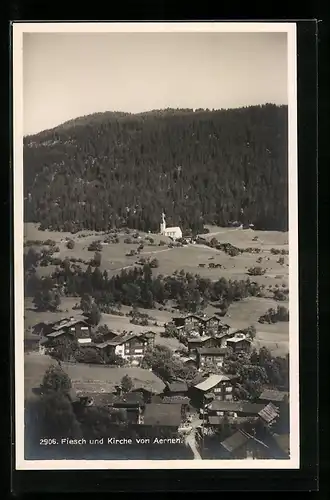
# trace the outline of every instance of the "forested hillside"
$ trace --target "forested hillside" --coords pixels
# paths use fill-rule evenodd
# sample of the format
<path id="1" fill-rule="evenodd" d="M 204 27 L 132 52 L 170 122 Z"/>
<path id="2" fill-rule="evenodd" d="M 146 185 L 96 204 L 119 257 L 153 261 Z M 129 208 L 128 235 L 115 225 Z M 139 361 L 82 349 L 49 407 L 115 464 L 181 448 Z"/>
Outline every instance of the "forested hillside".
<path id="1" fill-rule="evenodd" d="M 253 223 L 257 229 L 287 230 L 288 220 L 287 111 L 287 107 L 270 105 L 216 111 L 202 110 L 165 110 L 139 114 L 115 113 L 101 113 L 73 120 L 55 128 L 24 139 L 25 221 L 38 222 L 45 228 L 74 231 L 85 229 L 99 230 L 126 225 L 141 230 L 158 231 L 161 211 L 165 209 L 168 225 L 177 225 L 197 231 L 205 224 L 227 225 L 236 220 L 246 223 Z"/>

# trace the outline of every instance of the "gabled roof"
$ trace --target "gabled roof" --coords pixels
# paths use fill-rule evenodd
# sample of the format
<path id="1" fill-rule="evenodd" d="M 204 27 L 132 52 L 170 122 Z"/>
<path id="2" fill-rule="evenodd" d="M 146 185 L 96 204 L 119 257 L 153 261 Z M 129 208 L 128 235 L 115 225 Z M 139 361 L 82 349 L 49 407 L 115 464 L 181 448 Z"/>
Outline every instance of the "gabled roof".
<path id="1" fill-rule="evenodd" d="M 234 412 L 242 410 L 241 409 L 242 403 L 238 401 L 228 401 L 214 400 L 208 405 L 208 409 L 212 411 L 230 411 Z"/>
<path id="2" fill-rule="evenodd" d="M 189 404 L 190 402 L 190 398 L 185 396 L 175 396 L 167 397 L 165 396 L 162 401 L 165 404 Z M 157 400 L 153 401 L 156 402 L 156 401 Z"/>
<path id="3" fill-rule="evenodd" d="M 214 315 L 211 316 L 202 320 L 205 322 L 208 322 L 212 320 L 217 320 L 215 321 L 221 322 L 220 318 L 218 316 Z"/>
<path id="4" fill-rule="evenodd" d="M 117 337 L 110 340 L 104 341 L 106 342 L 98 343 L 96 345 L 97 347 L 102 349 L 108 346 L 117 346 L 127 342 L 133 339 L 134 338 L 141 337 L 141 333 L 131 333 L 133 334 L 128 334 L 123 336 L 121 335 L 117 336 Z"/>
<path id="5" fill-rule="evenodd" d="M 228 343 L 235 343 L 239 342 L 244 341 L 251 343 L 251 340 L 245 337 L 235 337 L 237 336 L 233 337 L 227 340 Z"/>
<path id="6" fill-rule="evenodd" d="M 211 347 L 209 348 L 198 348 L 197 350 L 200 355 L 220 356 L 224 356 L 228 351 L 228 349 L 226 348 Z"/>
<path id="7" fill-rule="evenodd" d="M 52 332 L 46 335 L 47 338 L 55 338 L 66 333 L 65 330 L 61 329 L 58 330 L 53 332 Z"/>
<path id="8" fill-rule="evenodd" d="M 242 401 L 229 401 L 213 400 L 208 406 L 209 410 L 214 411 L 229 411 L 248 414 L 257 416 L 265 407 L 265 405 L 257 403 L 253 403 Z"/>
<path id="9" fill-rule="evenodd" d="M 271 401 L 276 401 L 280 402 L 284 400 L 289 394 L 288 392 L 275 390 L 267 389 L 262 392 L 262 393 L 259 398 L 260 399 Z"/>
<path id="10" fill-rule="evenodd" d="M 252 415 L 258 415 L 260 411 L 264 409 L 265 405 L 263 404 L 258 403 L 242 402 L 241 405 L 241 412 L 244 413 Z"/>
<path id="11" fill-rule="evenodd" d="M 167 387 L 170 392 L 186 392 L 188 389 L 188 387 L 186 383 L 184 382 L 174 381 L 176 382 L 168 383 L 167 382 Z"/>
<path id="12" fill-rule="evenodd" d="M 58 330 L 63 328 L 67 328 L 75 325 L 79 323 L 83 323 L 87 325 L 87 323 L 85 319 L 81 318 L 65 318 L 65 319 L 55 322 L 51 325 L 52 329 L 54 330 Z"/>
<path id="13" fill-rule="evenodd" d="M 203 337 L 191 338 L 188 339 L 188 343 L 198 343 L 202 342 L 203 343 L 208 340 L 212 338 L 213 337 L 207 336 Z"/>
<path id="14" fill-rule="evenodd" d="M 179 356 L 180 361 L 182 361 L 183 363 L 194 362 L 195 364 L 196 360 L 195 359 L 188 357 L 183 356 Z"/>
<path id="15" fill-rule="evenodd" d="M 144 424 L 147 425 L 158 426 L 156 425 L 165 426 L 169 426 L 178 427 L 181 422 L 181 404 L 150 404 L 146 404 L 145 408 L 144 417 Z"/>
<path id="16" fill-rule="evenodd" d="M 221 382 L 231 380 L 225 375 L 220 374 L 222 375 L 213 375 L 209 376 L 206 380 L 195 386 L 196 389 L 203 391 L 207 391 L 211 389 Z"/>
<path id="17" fill-rule="evenodd" d="M 258 414 L 265 422 L 269 424 L 279 416 L 279 409 L 270 402 L 269 404 L 265 406 L 262 410 L 260 410 Z"/>
<path id="18" fill-rule="evenodd" d="M 231 436 L 221 442 L 221 444 L 228 452 L 232 452 L 240 448 L 246 444 L 251 438 L 248 436 L 239 431 L 237 431 Z"/>

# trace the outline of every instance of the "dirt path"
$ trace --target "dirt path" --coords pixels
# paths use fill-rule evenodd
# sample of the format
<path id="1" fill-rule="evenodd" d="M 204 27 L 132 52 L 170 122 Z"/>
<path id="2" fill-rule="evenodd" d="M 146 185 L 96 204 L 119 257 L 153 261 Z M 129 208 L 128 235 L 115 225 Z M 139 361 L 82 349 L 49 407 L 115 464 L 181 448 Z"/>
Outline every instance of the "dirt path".
<path id="1" fill-rule="evenodd" d="M 196 437 L 196 429 L 193 428 L 191 432 L 187 435 L 186 439 L 186 443 L 191 449 L 193 453 L 195 461 L 196 460 L 202 460 L 202 458 L 197 448 Z"/>

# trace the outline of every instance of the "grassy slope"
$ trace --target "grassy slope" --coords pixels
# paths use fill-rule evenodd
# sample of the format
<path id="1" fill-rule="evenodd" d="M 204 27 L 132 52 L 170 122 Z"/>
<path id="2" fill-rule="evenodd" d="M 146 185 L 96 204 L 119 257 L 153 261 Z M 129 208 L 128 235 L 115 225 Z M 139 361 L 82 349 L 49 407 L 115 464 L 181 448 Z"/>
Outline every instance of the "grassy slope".
<path id="1" fill-rule="evenodd" d="M 140 368 L 106 367 L 108 366 L 78 364 L 62 363 L 62 367 L 68 374 L 72 380 L 73 386 L 77 391 L 93 392 L 98 391 L 109 392 L 113 389 L 115 385 L 119 384 L 123 376 L 127 374 L 131 377 L 136 387 L 145 386 L 151 386 L 156 391 L 162 392 L 165 384 L 154 374 L 151 371 Z M 30 353 L 25 355 L 24 363 L 25 377 L 25 397 L 30 397 L 32 393 L 32 389 L 39 386 L 46 370 L 50 365 L 55 363 L 50 357 L 36 353 Z"/>
<path id="2" fill-rule="evenodd" d="M 205 238 L 210 239 L 214 236 L 223 243 L 228 242 L 236 246 L 245 247 L 256 246 L 262 250 L 260 254 L 245 254 L 233 258 L 222 252 L 198 245 L 191 245 L 187 247 L 171 249 L 159 247 L 151 247 L 145 246 L 143 253 L 147 256 L 154 255 L 146 252 L 154 252 L 160 264 L 159 268 L 153 271 L 163 274 L 168 274 L 178 269 L 182 269 L 213 279 L 223 276 L 229 279 L 246 279 L 248 267 L 258 265 L 256 261 L 260 255 L 263 260 L 261 266 L 267 268 L 267 273 L 263 276 L 250 278 L 268 287 L 277 285 L 280 287 L 288 284 L 288 256 L 284 256 L 285 262 L 283 266 L 277 263 L 278 256 L 270 253 L 272 247 L 284 248 L 288 249 L 288 234 L 279 232 L 266 232 L 213 227 L 209 227 L 210 233 Z M 287 352 L 289 323 L 278 323 L 274 325 L 260 325 L 256 320 L 270 307 L 276 307 L 277 303 L 273 299 L 250 298 L 230 306 L 229 315 L 224 319 L 239 329 L 254 324 L 257 329 L 257 345 L 266 345 L 274 351 L 281 353 Z M 79 257 L 88 260 L 94 255 L 87 250 L 88 244 L 95 239 L 104 240 L 104 235 L 86 231 L 75 234 L 45 231 L 39 231 L 35 224 L 27 223 L 25 227 L 25 240 L 45 240 L 49 238 L 55 240 L 60 247 L 59 255 L 62 259 L 66 256 Z M 120 268 L 134 264 L 136 257 L 126 257 L 125 253 L 136 246 L 124 244 L 123 240 L 128 236 L 123 234 L 120 238 L 120 244 L 104 245 L 102 252 L 102 269 L 107 269 L 112 274 L 119 272 Z M 25 309 L 25 326 L 29 327 L 40 321 L 59 319 L 64 316 L 71 315 L 76 316 L 81 314 L 80 310 L 71 310 L 79 299 L 73 298 L 64 298 L 61 306 L 62 312 L 56 313 L 37 313 L 30 309 L 32 305 L 31 301 L 26 300 Z M 150 329 L 147 327 L 140 327 L 129 323 L 129 318 L 104 314 L 101 319 L 103 323 L 116 330 L 138 331 Z M 148 312 L 160 325 L 170 320 L 172 316 L 171 312 L 153 310 Z M 162 328 L 152 326 L 150 327 L 157 333 L 156 342 L 175 348 L 179 347 L 177 340 L 161 338 L 159 334 Z M 73 250 L 66 249 L 65 237 L 74 239 L 76 244 Z M 43 274 L 49 274 L 53 268 L 49 266 L 37 270 Z M 208 269 L 209 262 L 222 264 L 222 268 Z M 157 243 L 162 238 L 158 235 L 152 235 Z M 199 268 L 198 263 L 206 263 L 206 268 Z M 216 310 L 210 306 L 206 312 L 212 313 Z M 257 241 L 252 241 L 255 236 L 259 237 Z M 80 238 L 81 233 L 86 236 Z M 123 308 L 123 312 L 128 312 Z"/>

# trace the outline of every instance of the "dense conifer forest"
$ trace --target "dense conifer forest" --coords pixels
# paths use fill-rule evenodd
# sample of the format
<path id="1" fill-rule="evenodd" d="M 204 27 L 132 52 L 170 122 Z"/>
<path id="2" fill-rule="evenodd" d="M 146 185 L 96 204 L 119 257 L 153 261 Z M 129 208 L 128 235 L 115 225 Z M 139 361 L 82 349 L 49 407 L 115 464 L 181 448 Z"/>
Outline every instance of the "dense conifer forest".
<path id="1" fill-rule="evenodd" d="M 25 221 L 42 223 L 40 227 L 75 232 L 82 229 L 101 230 L 126 226 L 143 231 L 158 231 L 161 211 L 165 209 L 168 225 L 178 225 L 185 229 L 200 231 L 204 224 L 228 225 L 235 221 L 254 225 L 257 230 L 288 230 L 288 209 L 287 106 L 267 105 L 228 110 L 167 110 L 136 114 L 108 112 L 96 114 L 73 120 L 55 128 L 24 139 L 24 173 Z"/>

